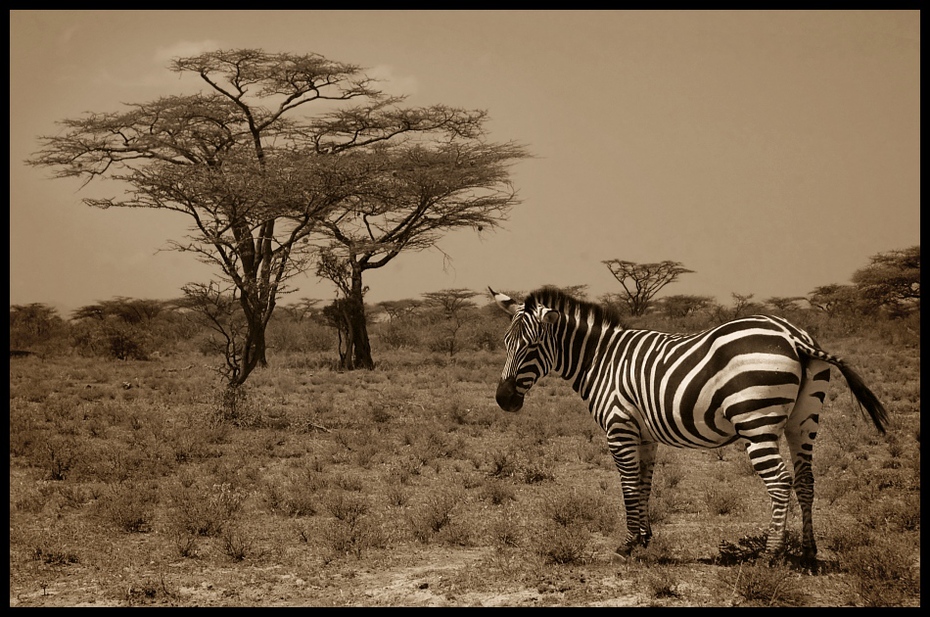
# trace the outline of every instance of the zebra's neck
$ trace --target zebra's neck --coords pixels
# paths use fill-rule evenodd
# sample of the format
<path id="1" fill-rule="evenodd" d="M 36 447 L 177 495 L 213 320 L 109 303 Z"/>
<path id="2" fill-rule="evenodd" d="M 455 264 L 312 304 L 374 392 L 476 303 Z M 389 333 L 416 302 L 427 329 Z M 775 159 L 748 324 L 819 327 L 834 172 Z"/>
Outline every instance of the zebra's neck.
<path id="1" fill-rule="evenodd" d="M 582 311 L 574 311 L 565 321 L 564 327 L 557 329 L 556 355 L 553 370 L 571 383 L 573 389 L 587 399 L 588 390 L 587 386 L 592 370 L 596 366 L 603 351 L 605 341 L 618 332 L 620 328 L 601 319 L 594 313 Z"/>

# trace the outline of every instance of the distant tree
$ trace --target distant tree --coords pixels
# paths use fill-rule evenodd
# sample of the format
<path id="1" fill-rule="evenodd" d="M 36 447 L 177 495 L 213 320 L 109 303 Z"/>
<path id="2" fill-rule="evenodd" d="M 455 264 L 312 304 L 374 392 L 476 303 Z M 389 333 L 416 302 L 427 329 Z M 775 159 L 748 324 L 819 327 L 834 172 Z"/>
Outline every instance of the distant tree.
<path id="1" fill-rule="evenodd" d="M 672 295 L 661 298 L 655 302 L 658 307 L 666 316 L 674 318 L 683 318 L 692 315 L 713 305 L 715 299 L 711 296 L 689 295 Z"/>
<path id="2" fill-rule="evenodd" d="M 168 303 L 164 301 L 145 299 L 135 299 L 124 297 L 114 297 L 113 299 L 99 302 L 95 304 L 86 305 L 75 310 L 72 314 L 72 319 L 93 319 L 102 320 L 112 317 L 129 324 L 143 324 L 153 320 L 166 309 Z"/>
<path id="3" fill-rule="evenodd" d="M 798 310 L 800 307 L 797 303 L 808 300 L 802 296 L 797 297 L 771 297 L 765 300 L 764 305 L 771 308 L 774 312 L 783 314 Z"/>
<path id="4" fill-rule="evenodd" d="M 383 301 L 375 305 L 379 310 L 386 314 L 391 321 L 396 319 L 414 314 L 424 304 L 420 301 L 415 299 L 401 299 L 403 300 Z"/>
<path id="5" fill-rule="evenodd" d="M 885 252 L 871 256 L 869 265 L 856 271 L 851 278 L 862 298 L 869 305 L 883 308 L 893 314 L 903 314 L 919 307 L 920 293 L 920 245 L 904 249 Z"/>
<path id="6" fill-rule="evenodd" d="M 115 297 L 111 299 L 80 307 L 72 312 L 71 320 L 79 325 L 74 332 L 74 343 L 81 353 L 92 355 L 101 355 L 122 360 L 136 359 L 141 360 L 147 359 L 156 338 L 156 324 L 162 315 L 171 312 L 175 306 L 169 301 Z"/>
<path id="7" fill-rule="evenodd" d="M 313 317 L 321 311 L 316 307 L 322 300 L 318 299 L 302 298 L 293 304 L 283 305 L 279 308 L 296 322 L 300 323 L 309 318 Z"/>
<path id="8" fill-rule="evenodd" d="M 589 285 L 583 284 L 564 286 L 552 285 L 550 284 L 545 287 L 551 287 L 559 290 L 568 295 L 581 300 L 588 300 L 588 291 Z"/>
<path id="9" fill-rule="evenodd" d="M 58 314 L 57 309 L 42 303 L 33 303 L 25 305 L 10 305 L 10 350 L 18 350 L 47 341 L 64 326 L 64 321 Z"/>
<path id="10" fill-rule="evenodd" d="M 460 289 L 447 289 L 436 292 L 431 292 L 423 294 L 426 304 L 438 310 L 443 317 L 442 330 L 443 334 L 441 342 L 452 358 L 458 350 L 458 333 L 467 321 L 469 311 L 475 309 L 476 305 L 471 299 L 480 294 L 470 290 L 458 288 Z"/>
<path id="11" fill-rule="evenodd" d="M 855 286 L 849 285 L 830 284 L 815 288 L 808 296 L 811 306 L 820 310 L 830 317 L 853 310 L 859 302 L 858 292 Z"/>
<path id="12" fill-rule="evenodd" d="M 653 297 L 665 286 L 676 281 L 681 274 L 695 272 L 684 267 L 680 262 L 670 261 L 643 264 L 615 259 L 602 261 L 621 285 L 624 291 L 619 297 L 627 306 L 632 316 L 642 316 L 648 308 Z"/>
<path id="13" fill-rule="evenodd" d="M 219 370 L 227 380 L 227 384 L 242 384 L 241 373 L 244 365 L 242 357 L 244 353 L 243 344 L 247 337 L 244 332 L 249 328 L 239 307 L 238 288 L 231 286 L 224 289 L 216 281 L 206 284 L 190 283 L 181 288 L 184 293 L 183 305 L 192 310 L 197 319 L 211 331 L 210 343 L 213 351 L 222 354 L 225 363 Z M 230 401 L 237 401 L 236 387 L 231 387 L 225 395 Z"/>
<path id="14" fill-rule="evenodd" d="M 470 135 L 484 114 L 445 107 L 403 108 L 402 98 L 387 96 L 356 65 L 336 62 L 316 54 L 267 53 L 257 49 L 221 50 L 173 60 L 169 70 L 199 77 L 207 92 L 186 96 L 164 96 L 117 113 L 95 113 L 62 122 L 64 129 L 59 134 L 40 138 L 41 149 L 27 163 L 54 168 L 58 177 L 77 177 L 87 182 L 104 176 L 130 186 L 128 194 L 116 199 L 85 199 L 84 203 L 98 207 L 153 208 L 181 213 L 190 218 L 191 236 L 169 244 L 178 251 L 189 251 L 221 271 L 215 285 L 192 290 L 196 300 L 206 300 L 219 290 L 231 288 L 245 327 L 223 331 L 241 338 L 233 344 L 239 366 L 228 372 L 231 389 L 245 382 L 255 368 L 267 364 L 265 332 L 279 297 L 292 277 L 313 267 L 315 246 L 310 240 L 324 218 L 338 211 L 357 213 L 360 195 L 367 198 L 372 174 L 383 184 L 384 166 L 375 154 L 399 141 L 408 145 L 418 134 Z M 308 117 L 305 110 L 316 105 L 322 113 Z M 193 304 L 212 310 L 209 300 Z M 217 316 L 211 312 L 204 316 L 210 322 Z"/>
<path id="15" fill-rule="evenodd" d="M 442 236 L 457 229 L 472 229 L 479 232 L 497 227 L 519 201 L 509 179 L 509 167 L 515 162 L 528 156 L 523 147 L 513 143 L 490 143 L 485 141 L 484 114 L 449 124 L 446 131 L 418 141 L 393 145 L 381 144 L 368 159 L 368 182 L 346 211 L 327 218 L 322 227 L 329 240 L 318 263 L 318 276 L 334 281 L 344 301 L 340 306 L 349 331 L 346 338 L 349 350 L 344 363 L 346 369 L 369 369 L 374 368 L 364 306 L 365 287 L 363 280 L 366 271 L 383 267 L 402 252 L 419 251 L 435 246 Z"/>
<path id="16" fill-rule="evenodd" d="M 738 318 L 759 313 L 764 311 L 763 305 L 752 301 L 754 294 L 741 295 L 734 292 L 731 295 L 733 299 L 732 318 Z"/>

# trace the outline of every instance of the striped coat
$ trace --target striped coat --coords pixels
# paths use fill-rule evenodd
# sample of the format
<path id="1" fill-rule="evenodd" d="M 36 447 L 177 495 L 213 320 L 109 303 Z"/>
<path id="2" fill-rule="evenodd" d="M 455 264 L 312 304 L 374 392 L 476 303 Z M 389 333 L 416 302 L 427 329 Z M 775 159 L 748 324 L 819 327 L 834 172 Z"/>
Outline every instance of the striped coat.
<path id="1" fill-rule="evenodd" d="M 773 504 L 765 551 L 774 556 L 783 550 L 789 495 L 794 488 L 802 513 L 802 558 L 814 562 L 816 551 L 812 521 L 813 483 L 811 456 L 832 367 L 836 366 L 878 430 L 883 433 L 889 417 L 881 403 L 847 363 L 820 348 L 810 335 L 780 317 L 761 315 L 737 319 L 697 334 L 673 334 L 624 328 L 618 318 L 601 306 L 577 300 L 551 287 L 532 292 L 522 303 L 490 290 L 498 305 L 513 316 L 504 338 L 507 356 L 496 394 L 498 405 L 506 411 L 519 411 L 525 395 L 538 379 L 552 371 L 567 379 L 586 402 L 594 419 L 606 433 L 608 445 L 620 475 L 627 520 L 627 537 L 618 551 L 628 555 L 637 544 L 647 544 L 652 534 L 647 512 L 657 444 L 689 448 L 717 448 L 742 439 L 754 469 L 764 482 Z M 784 436 L 794 468 L 790 474 L 777 443 Z"/>

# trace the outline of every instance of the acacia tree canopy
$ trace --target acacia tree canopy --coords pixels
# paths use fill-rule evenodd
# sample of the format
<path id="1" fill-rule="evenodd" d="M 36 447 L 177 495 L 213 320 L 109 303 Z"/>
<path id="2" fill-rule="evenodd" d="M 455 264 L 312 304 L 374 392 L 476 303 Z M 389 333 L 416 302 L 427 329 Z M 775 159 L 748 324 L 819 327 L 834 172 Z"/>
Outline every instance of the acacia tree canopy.
<path id="1" fill-rule="evenodd" d="M 339 305 L 346 311 L 347 337 L 351 351 L 344 356 L 345 368 L 373 368 L 364 310 L 363 272 L 384 266 L 403 251 L 418 251 L 433 247 L 444 234 L 459 228 L 470 228 L 480 232 L 497 227 L 506 218 L 510 208 L 519 202 L 509 178 L 511 163 L 529 156 L 524 148 L 516 143 L 491 143 L 484 140 L 483 118 L 479 117 L 469 131 L 448 132 L 440 139 L 410 141 L 394 144 L 380 144 L 368 151 L 369 160 L 367 182 L 352 199 L 352 206 L 327 218 L 321 227 L 329 242 L 323 247 L 317 275 L 333 280 L 346 301 Z"/>
<path id="2" fill-rule="evenodd" d="M 355 65 L 335 62 L 316 54 L 269 53 L 253 49 L 215 51 L 172 61 L 170 71 L 198 76 L 206 92 L 182 96 L 169 95 L 113 113 L 94 113 L 61 122 L 61 133 L 39 138 L 40 148 L 27 163 L 52 168 L 57 177 L 78 177 L 86 183 L 96 178 L 115 180 L 130 188 L 123 195 L 107 199 L 86 198 L 83 202 L 96 207 L 138 207 L 177 211 L 191 218 L 190 235 L 169 243 L 175 250 L 189 251 L 220 269 L 220 277 L 241 307 L 247 326 L 233 341 L 239 366 L 231 385 L 242 384 L 256 365 L 265 363 L 265 328 L 287 280 L 313 264 L 315 246 L 309 240 L 325 218 L 355 211 L 361 200 L 383 184 L 383 161 L 375 154 L 394 143 L 425 135 L 442 135 L 445 140 L 478 136 L 486 113 L 442 106 L 402 108 L 403 97 L 388 97 Z M 321 113 L 307 115 L 311 105 Z"/>
<path id="3" fill-rule="evenodd" d="M 920 293 L 920 246 L 916 245 L 908 248 L 879 253 L 870 258 L 870 264 L 854 273 L 852 279 L 863 299 L 870 305 L 884 307 L 893 312 L 901 312 L 914 305 L 919 305 Z"/>
<path id="4" fill-rule="evenodd" d="M 695 272 L 684 267 L 682 263 L 668 260 L 656 263 L 639 263 L 616 259 L 602 261 L 625 290 L 620 299 L 627 305 L 632 316 L 639 316 L 644 314 L 654 296 L 665 286 L 676 281 L 681 274 Z"/>

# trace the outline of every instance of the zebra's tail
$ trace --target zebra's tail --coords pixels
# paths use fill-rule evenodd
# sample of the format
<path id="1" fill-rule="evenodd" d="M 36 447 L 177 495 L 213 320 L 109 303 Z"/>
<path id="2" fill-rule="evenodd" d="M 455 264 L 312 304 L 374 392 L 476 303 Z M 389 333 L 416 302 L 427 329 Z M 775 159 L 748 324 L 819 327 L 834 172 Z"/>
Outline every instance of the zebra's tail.
<path id="1" fill-rule="evenodd" d="M 795 339 L 797 350 L 805 355 L 825 361 L 837 367 L 844 377 L 850 389 L 860 406 L 860 410 L 864 409 L 879 432 L 885 434 L 886 428 L 890 423 L 889 417 L 885 408 L 878 398 L 865 383 L 860 375 L 840 358 L 802 341 Z"/>

